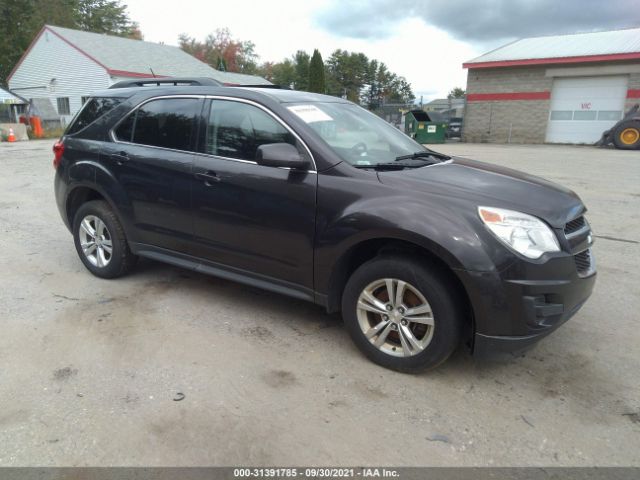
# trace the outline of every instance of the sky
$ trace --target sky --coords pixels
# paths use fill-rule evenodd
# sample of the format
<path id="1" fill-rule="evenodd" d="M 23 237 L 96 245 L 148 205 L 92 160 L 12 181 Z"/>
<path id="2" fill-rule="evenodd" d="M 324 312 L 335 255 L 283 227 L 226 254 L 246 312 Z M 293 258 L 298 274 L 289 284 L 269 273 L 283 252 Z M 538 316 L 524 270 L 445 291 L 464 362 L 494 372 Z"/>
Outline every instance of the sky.
<path id="1" fill-rule="evenodd" d="M 424 101 L 444 97 L 454 87 L 466 87 L 466 74 L 462 63 L 519 38 L 546 35 L 640 27 L 640 0 L 261 0 L 224 1 L 216 0 L 124 0 L 131 19 L 138 22 L 146 41 L 177 45 L 181 32 L 201 40 L 218 28 L 228 28 L 235 39 L 253 41 L 261 61 L 279 62 L 301 49 L 311 53 L 317 47 L 325 60 L 336 49 L 360 52 L 385 63 L 392 72 L 405 77 L 409 81 L 418 100 L 423 97 Z"/>

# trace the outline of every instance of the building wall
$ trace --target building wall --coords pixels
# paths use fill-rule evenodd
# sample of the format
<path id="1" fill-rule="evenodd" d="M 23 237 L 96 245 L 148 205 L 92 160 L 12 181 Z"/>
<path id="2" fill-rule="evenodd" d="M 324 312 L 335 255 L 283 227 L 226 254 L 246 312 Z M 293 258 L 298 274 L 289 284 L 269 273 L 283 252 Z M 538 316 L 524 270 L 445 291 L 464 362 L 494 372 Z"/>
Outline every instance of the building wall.
<path id="1" fill-rule="evenodd" d="M 625 104 L 625 112 L 629 110 L 632 106 L 636 104 L 640 104 L 640 72 L 636 73 L 632 73 L 629 78 L 629 83 L 628 87 L 630 94 L 627 98 Z"/>
<path id="2" fill-rule="evenodd" d="M 503 102 L 499 101 L 479 102 L 468 103 L 464 117 L 463 134 L 463 141 L 471 142 L 490 143 L 543 143 L 545 139 L 547 121 L 549 113 L 549 100 L 518 100 Z"/>
<path id="3" fill-rule="evenodd" d="M 49 98 L 57 112 L 57 97 L 69 97 L 70 115 L 59 115 L 65 126 L 82 106 L 81 98 L 89 95 L 96 90 L 107 88 L 110 84 L 110 79 L 105 69 L 51 32 L 45 30 L 40 36 L 9 80 L 9 88 L 27 99 L 34 98 Z"/>
<path id="4" fill-rule="evenodd" d="M 640 64 L 619 64 L 611 63 L 594 65 L 556 66 L 552 69 L 545 66 L 523 67 L 470 69 L 468 73 L 467 88 L 467 101 L 463 129 L 463 141 L 474 142 L 507 143 L 544 143 L 549 113 L 551 92 L 554 78 L 573 76 L 591 76 L 621 74 L 629 74 L 629 95 L 634 96 L 640 91 Z M 639 102 L 640 98 L 626 98 L 626 109 Z"/>
<path id="5" fill-rule="evenodd" d="M 546 67 L 527 67 L 521 68 L 469 69 L 466 89 L 468 98 L 464 117 L 463 140 L 468 142 L 515 143 L 543 143 L 545 137 L 549 105 L 549 99 L 520 100 L 508 99 L 492 100 L 486 99 L 474 100 L 474 94 L 501 94 L 543 92 L 550 92 L 553 80 L 545 75 Z"/>

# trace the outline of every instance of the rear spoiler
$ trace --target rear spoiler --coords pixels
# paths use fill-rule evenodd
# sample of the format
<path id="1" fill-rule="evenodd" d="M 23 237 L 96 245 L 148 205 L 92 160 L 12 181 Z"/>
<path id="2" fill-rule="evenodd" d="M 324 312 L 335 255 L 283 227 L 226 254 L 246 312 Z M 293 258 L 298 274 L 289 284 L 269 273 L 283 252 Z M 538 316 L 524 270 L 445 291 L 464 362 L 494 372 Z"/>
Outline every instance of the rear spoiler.
<path id="1" fill-rule="evenodd" d="M 133 80 L 126 80 L 118 82 L 110 86 L 109 89 L 129 88 L 136 87 L 169 86 L 225 86 L 222 83 L 211 78 L 201 77 L 192 78 L 194 77 L 168 77 L 164 78 L 149 78 Z"/>

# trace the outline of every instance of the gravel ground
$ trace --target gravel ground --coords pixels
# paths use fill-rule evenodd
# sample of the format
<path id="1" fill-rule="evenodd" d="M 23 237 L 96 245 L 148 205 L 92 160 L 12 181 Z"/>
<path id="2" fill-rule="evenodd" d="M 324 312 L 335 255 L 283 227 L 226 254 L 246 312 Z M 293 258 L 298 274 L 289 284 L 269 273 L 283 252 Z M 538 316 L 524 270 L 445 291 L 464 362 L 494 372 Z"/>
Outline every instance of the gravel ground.
<path id="1" fill-rule="evenodd" d="M 476 362 L 462 348 L 440 370 L 415 377 L 385 370 L 367 361 L 352 345 L 338 316 L 328 316 L 317 306 L 145 260 L 131 276 L 110 282 L 90 276 L 77 258 L 70 235 L 59 218 L 52 192 L 51 140 L 0 145 L 0 270 L 0 310 L 3 322 L 0 349 L 0 465 L 108 466 L 113 465 L 485 465 L 516 466 L 640 465 L 640 163 L 640 153 L 567 146 L 511 146 L 456 144 L 437 146 L 438 150 L 515 167 L 563 183 L 577 191 L 590 208 L 589 219 L 595 231 L 599 278 L 594 295 L 577 316 L 525 355 L 493 362 Z"/>

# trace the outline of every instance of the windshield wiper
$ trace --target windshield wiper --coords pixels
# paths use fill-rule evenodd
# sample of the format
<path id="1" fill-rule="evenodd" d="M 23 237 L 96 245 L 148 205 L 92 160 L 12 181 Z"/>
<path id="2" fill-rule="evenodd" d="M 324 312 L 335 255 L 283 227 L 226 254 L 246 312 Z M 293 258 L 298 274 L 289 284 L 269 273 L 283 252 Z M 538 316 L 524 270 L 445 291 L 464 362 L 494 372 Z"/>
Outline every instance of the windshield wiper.
<path id="1" fill-rule="evenodd" d="M 424 151 L 419 151 L 412 154 L 406 155 L 402 155 L 395 158 L 395 162 L 410 159 L 418 159 L 428 157 L 433 158 L 440 162 L 446 160 L 448 160 L 452 157 L 429 150 Z"/>
<path id="2" fill-rule="evenodd" d="M 411 165 L 399 163 L 377 163 L 375 164 L 352 164 L 353 168 L 364 169 L 389 170 L 401 170 L 405 168 L 418 168 L 424 165 Z"/>

